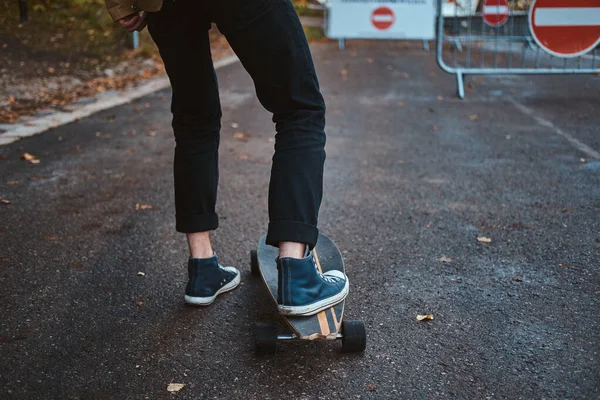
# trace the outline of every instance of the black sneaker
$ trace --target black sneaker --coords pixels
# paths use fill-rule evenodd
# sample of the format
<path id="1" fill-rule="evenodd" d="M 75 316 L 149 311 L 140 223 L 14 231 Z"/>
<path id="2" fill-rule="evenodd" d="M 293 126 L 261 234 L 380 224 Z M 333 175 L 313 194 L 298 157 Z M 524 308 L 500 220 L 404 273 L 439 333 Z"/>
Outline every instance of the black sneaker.
<path id="1" fill-rule="evenodd" d="M 185 296 L 185 301 L 189 304 L 205 306 L 212 304 L 217 296 L 224 292 L 232 290 L 238 286 L 240 282 L 240 273 L 235 267 L 224 267 L 219 264 L 216 254 L 212 257 L 203 259 L 193 258 L 189 259 L 188 266 L 188 275 L 189 279 L 186 287 Z"/>

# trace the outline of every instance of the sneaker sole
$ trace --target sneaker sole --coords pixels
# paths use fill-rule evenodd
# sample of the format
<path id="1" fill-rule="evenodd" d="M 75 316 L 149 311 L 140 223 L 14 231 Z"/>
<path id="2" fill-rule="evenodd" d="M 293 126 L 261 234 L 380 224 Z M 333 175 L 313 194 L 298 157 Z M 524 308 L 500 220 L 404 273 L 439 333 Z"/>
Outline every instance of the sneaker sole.
<path id="1" fill-rule="evenodd" d="M 239 285 L 240 281 L 240 274 L 238 270 L 235 278 L 230 282 L 218 290 L 213 296 L 207 297 L 196 297 L 185 295 L 185 302 L 192 305 L 205 306 L 212 304 L 215 300 L 217 296 L 225 292 L 230 291 L 234 289 Z"/>
<path id="2" fill-rule="evenodd" d="M 349 292 L 349 281 L 346 277 L 346 282 L 344 288 L 340 293 L 333 297 L 313 303 L 309 305 L 303 306 L 286 306 L 278 305 L 279 313 L 286 316 L 310 316 L 333 306 L 343 301 L 347 296 Z"/>

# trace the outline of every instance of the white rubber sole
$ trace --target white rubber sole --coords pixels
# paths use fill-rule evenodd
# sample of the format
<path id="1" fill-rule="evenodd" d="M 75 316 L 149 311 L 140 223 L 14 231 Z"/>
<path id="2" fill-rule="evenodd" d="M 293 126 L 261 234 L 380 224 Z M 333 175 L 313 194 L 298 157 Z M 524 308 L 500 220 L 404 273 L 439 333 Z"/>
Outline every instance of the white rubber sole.
<path id="1" fill-rule="evenodd" d="M 213 296 L 207 297 L 194 297 L 186 295 L 184 298 L 186 303 L 194 305 L 202 306 L 206 306 L 212 304 L 215 300 L 218 295 L 223 293 L 235 289 L 239 285 L 240 281 L 240 272 L 236 268 L 232 267 L 223 267 L 223 269 L 236 273 L 236 277 L 230 282 L 219 289 Z"/>
<path id="2" fill-rule="evenodd" d="M 349 292 L 349 279 L 340 271 L 334 270 L 326 273 L 323 275 L 337 277 L 346 279 L 345 285 L 343 290 L 335 296 L 304 306 L 288 306 L 278 305 L 278 307 L 280 314 L 288 316 L 310 316 L 335 305 L 343 301 L 347 296 Z"/>

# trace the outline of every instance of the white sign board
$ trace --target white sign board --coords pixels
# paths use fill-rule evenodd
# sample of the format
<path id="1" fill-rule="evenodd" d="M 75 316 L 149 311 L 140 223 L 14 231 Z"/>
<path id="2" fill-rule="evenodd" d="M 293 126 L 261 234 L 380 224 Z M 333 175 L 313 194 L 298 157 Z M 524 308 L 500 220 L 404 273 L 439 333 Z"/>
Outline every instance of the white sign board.
<path id="1" fill-rule="evenodd" d="M 330 0 L 326 3 L 327 11 L 327 24 L 326 35 L 330 38 L 346 38 L 351 39 L 355 38 L 378 39 L 408 39 L 431 40 L 435 38 L 435 22 L 436 12 L 434 0 Z"/>

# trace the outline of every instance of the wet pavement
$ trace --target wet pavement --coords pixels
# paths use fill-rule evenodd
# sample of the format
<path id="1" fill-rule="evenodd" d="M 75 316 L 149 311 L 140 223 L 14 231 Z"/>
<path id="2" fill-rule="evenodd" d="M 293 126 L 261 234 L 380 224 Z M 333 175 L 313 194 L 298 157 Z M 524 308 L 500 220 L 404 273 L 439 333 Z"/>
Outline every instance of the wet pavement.
<path id="1" fill-rule="evenodd" d="M 328 110 L 325 192 L 319 228 L 337 242 L 345 259 L 352 287 L 346 305 L 346 318 L 365 321 L 369 341 L 365 354 L 343 354 L 339 342 L 282 342 L 275 357 L 255 357 L 251 327 L 258 320 L 279 320 L 260 282 L 250 277 L 249 252 L 267 227 L 267 191 L 274 132 L 270 117 L 255 98 L 252 83 L 239 63 L 218 70 L 224 112 L 221 148 L 220 227 L 213 236 L 214 247 L 223 263 L 242 267 L 242 286 L 203 309 L 184 306 L 186 246 L 182 235 L 174 231 L 169 90 L 160 91 L 130 103 L 0 148 L 0 197 L 11 204 L 0 204 L 0 398 L 13 399 L 317 399 L 560 398 L 595 399 L 600 397 L 600 330 L 597 317 L 600 304 L 600 77 L 470 77 L 465 100 L 456 99 L 455 79 L 438 69 L 433 54 L 424 52 L 418 43 L 352 41 L 340 52 L 334 42 L 314 44 L 313 51 Z M 20 159 L 25 151 L 39 158 L 39 165 Z M 186 384 L 178 393 L 167 393 L 168 383 Z M 433 314 L 433 321 L 416 321 L 417 314 Z"/>

